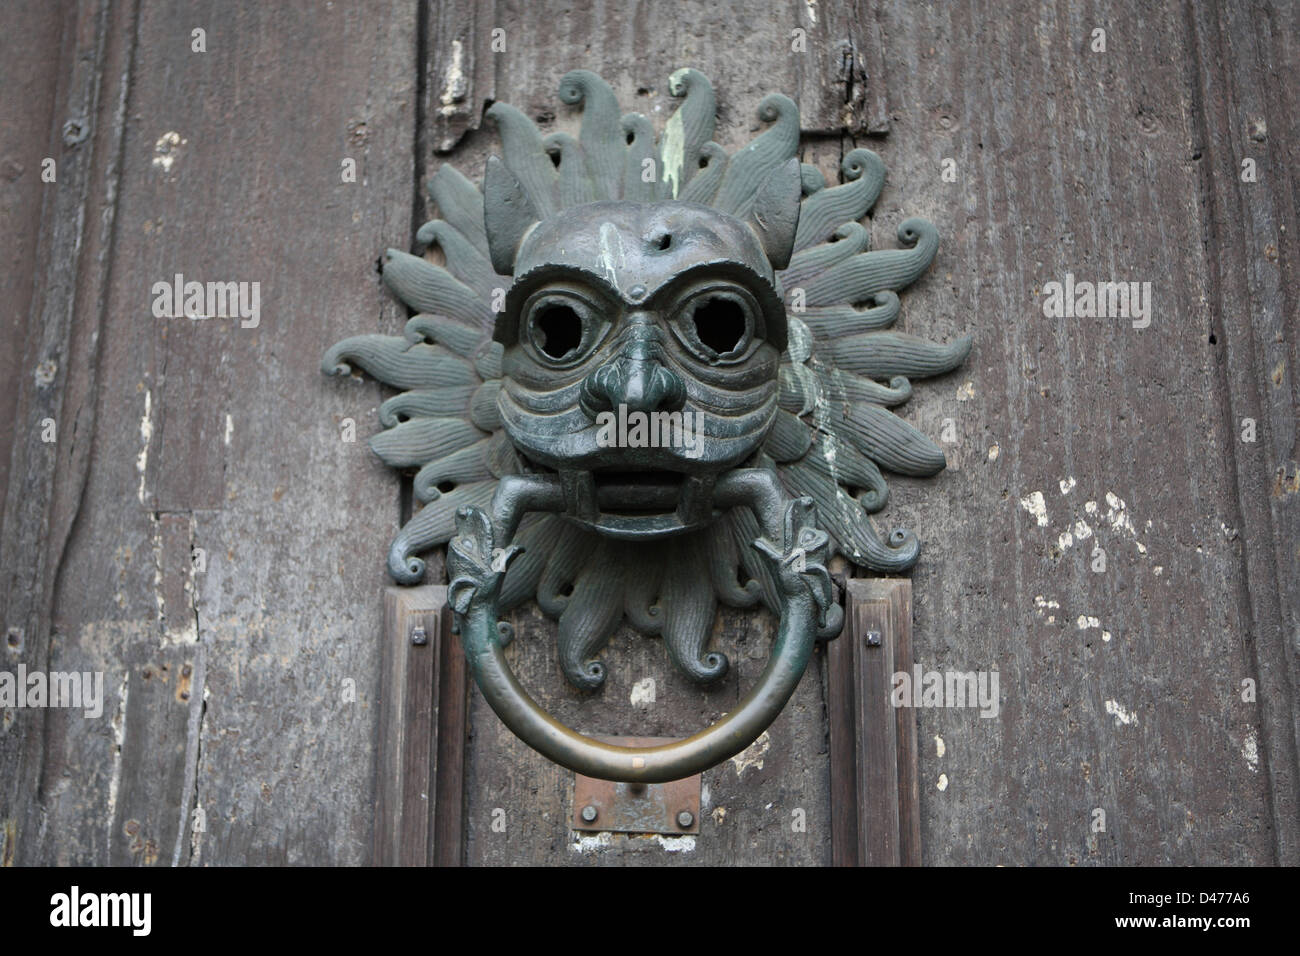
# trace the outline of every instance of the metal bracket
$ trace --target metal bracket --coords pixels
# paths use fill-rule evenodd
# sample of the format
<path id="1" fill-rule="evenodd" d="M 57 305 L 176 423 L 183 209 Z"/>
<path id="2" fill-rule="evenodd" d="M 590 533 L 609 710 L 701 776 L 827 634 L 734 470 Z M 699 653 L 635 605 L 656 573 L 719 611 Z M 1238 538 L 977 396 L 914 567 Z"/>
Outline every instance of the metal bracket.
<path id="1" fill-rule="evenodd" d="M 701 775 L 697 774 L 678 780 L 661 783 L 634 784 L 597 779 L 574 773 L 573 829 L 586 832 L 616 832 L 673 835 L 699 834 Z M 598 736 L 598 740 L 619 746 L 647 747 L 674 742 L 674 738 Z"/>

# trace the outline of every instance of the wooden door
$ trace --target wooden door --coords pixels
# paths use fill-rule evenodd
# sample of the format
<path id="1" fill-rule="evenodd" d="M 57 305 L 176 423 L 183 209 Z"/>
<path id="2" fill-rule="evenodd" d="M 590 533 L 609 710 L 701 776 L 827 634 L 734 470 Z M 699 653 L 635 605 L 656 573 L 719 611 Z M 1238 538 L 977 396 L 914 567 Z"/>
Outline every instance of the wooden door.
<path id="1" fill-rule="evenodd" d="M 719 97 L 718 140 L 733 150 L 760 129 L 754 111 L 766 92 L 785 91 L 802 107 L 802 157 L 837 183 L 839 157 L 866 144 L 887 162 L 888 183 L 867 224 L 879 248 L 908 215 L 930 218 L 942 236 L 938 259 L 907 295 L 901 328 L 939 340 L 976 336 L 964 368 L 918 388 L 903 414 L 944 446 L 949 469 L 933 481 L 895 480 L 886 520 L 915 529 L 926 547 L 913 576 L 912 662 L 926 671 L 998 671 L 998 717 L 958 708 L 916 708 L 922 861 L 928 864 L 1256 864 L 1300 862 L 1296 704 L 1300 618 L 1296 278 L 1299 7 L 1288 3 L 862 2 L 555 3 L 463 2 L 245 4 L 22 0 L 6 5 L 0 43 L 0 189 L 10 242 L 0 338 L 0 471 L 4 668 L 104 674 L 102 717 L 7 707 L 0 730 L 0 857 L 4 862 L 174 865 L 368 862 L 377 843 L 387 543 L 410 508 L 410 489 L 366 450 L 383 390 L 373 382 L 325 379 L 320 352 L 345 334 L 401 331 L 405 311 L 382 289 L 375 262 L 387 246 L 404 249 L 433 210 L 422 184 L 445 161 L 478 180 L 497 139 L 481 118 L 490 101 L 511 102 L 549 130 L 575 126 L 555 87 L 571 67 L 600 72 L 628 108 L 666 119 L 668 74 L 689 64 L 709 74 Z M 821 651 L 765 742 L 708 773 L 698 838 L 578 837 L 569 828 L 571 777 L 512 738 L 472 690 L 468 699 L 460 860 L 470 864 L 830 864 L 832 855 L 827 658 Z M 765 614 L 720 612 L 714 639 L 736 666 L 719 688 L 702 692 L 674 674 L 658 644 L 623 629 L 606 652 L 610 678 L 595 697 L 570 692 L 554 660 L 550 623 L 532 607 L 515 614 L 517 672 L 559 717 L 588 732 L 678 735 L 717 717 L 762 668 L 773 624 Z M 259 321 L 163 319 L 151 314 L 154 284 L 175 277 L 260 283 Z M 1081 280 L 1151 282 L 1151 324 L 1045 315 L 1045 288 L 1068 274 Z"/>

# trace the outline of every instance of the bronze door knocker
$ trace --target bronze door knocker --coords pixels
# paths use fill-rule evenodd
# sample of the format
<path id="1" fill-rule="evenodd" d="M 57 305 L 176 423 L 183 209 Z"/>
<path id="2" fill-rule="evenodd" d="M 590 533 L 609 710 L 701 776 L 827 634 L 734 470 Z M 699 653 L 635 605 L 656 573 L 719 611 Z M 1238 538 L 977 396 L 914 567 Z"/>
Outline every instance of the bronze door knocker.
<path id="1" fill-rule="evenodd" d="M 447 543 L 449 598 L 473 677 L 493 709 L 514 733 L 554 762 L 591 777 L 650 784 L 690 776 L 744 750 L 775 718 L 799 683 L 816 641 L 838 635 L 844 619 L 826 563 L 834 550 L 864 569 L 898 573 L 917 562 L 919 542 L 901 529 L 882 539 L 868 516 L 887 503 L 883 470 L 929 476 L 945 467 L 944 453 L 928 438 L 888 410 L 911 397 L 911 380 L 952 370 L 970 351 L 969 337 L 945 346 L 890 330 L 901 309 L 897 293 L 925 271 L 937 251 L 937 231 L 927 220 L 906 219 L 897 230 L 902 248 L 870 251 L 864 217 L 884 185 L 884 163 L 869 149 L 853 149 L 842 160 L 843 185 L 828 186 L 817 168 L 798 162 L 799 109 L 780 93 L 765 97 L 758 115 L 772 126 L 731 156 L 714 142 L 714 92 L 704 74 L 684 68 L 670 77 L 670 92 L 684 100 L 658 140 L 646 116 L 621 113 L 611 88 L 591 71 L 574 70 L 562 78 L 560 98 L 583 109 L 581 134 L 541 136 L 527 116 L 500 102 L 487 111 L 500 133 L 503 157 L 488 159 L 482 193 L 452 167 L 442 166 L 429 185 L 442 217 L 418 230 L 419 246 L 439 245 L 447 266 L 389 249 L 383 280 L 415 312 L 401 337 L 362 335 L 339 342 L 324 354 L 323 371 L 346 375 L 354 365 L 403 392 L 383 403 L 372 449 L 392 467 L 417 470 L 413 490 L 423 505 L 394 539 L 387 566 L 398 583 L 420 583 L 426 567 L 418 555 Z M 606 679 L 598 654 L 622 620 L 662 637 L 673 662 L 703 684 L 726 674 L 727 658 L 707 648 L 718 603 L 747 608 L 761 601 L 781 618 L 769 661 L 755 688 L 718 723 L 686 739 L 650 748 L 620 747 L 580 735 L 547 715 L 517 682 L 501 652 L 512 635 L 500 612 L 532 598 L 558 622 L 559 661 L 572 685 L 593 690 Z"/>

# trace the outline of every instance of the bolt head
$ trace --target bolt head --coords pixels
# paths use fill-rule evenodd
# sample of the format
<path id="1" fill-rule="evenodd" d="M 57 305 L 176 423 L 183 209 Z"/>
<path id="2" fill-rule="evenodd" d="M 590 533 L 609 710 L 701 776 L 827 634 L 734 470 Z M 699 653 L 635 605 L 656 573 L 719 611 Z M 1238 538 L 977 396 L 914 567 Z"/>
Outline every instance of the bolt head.
<path id="1" fill-rule="evenodd" d="M 597 818 L 598 812 L 594 805 L 588 805 L 582 808 L 581 815 L 582 819 L 588 823 L 594 822 Z"/>
<path id="2" fill-rule="evenodd" d="M 882 635 L 880 631 L 876 630 L 869 630 L 866 635 L 866 642 L 868 646 L 877 647 L 882 645 Z"/>
<path id="3" fill-rule="evenodd" d="M 428 644 L 428 639 L 426 630 L 422 625 L 418 625 L 411 631 L 411 644 L 422 646 Z"/>
<path id="4" fill-rule="evenodd" d="M 690 811 L 684 810 L 678 813 L 677 818 L 678 825 L 683 829 L 688 829 L 694 824 L 694 816 Z"/>

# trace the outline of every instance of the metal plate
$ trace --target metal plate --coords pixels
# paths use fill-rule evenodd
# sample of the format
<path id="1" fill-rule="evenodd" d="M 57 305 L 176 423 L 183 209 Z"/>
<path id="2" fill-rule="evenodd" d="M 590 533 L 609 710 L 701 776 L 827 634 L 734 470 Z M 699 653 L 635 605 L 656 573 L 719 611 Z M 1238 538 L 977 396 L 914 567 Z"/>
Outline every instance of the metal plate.
<path id="1" fill-rule="evenodd" d="M 683 835 L 699 833 L 701 778 L 699 774 L 666 783 L 637 785 L 597 779 L 575 773 L 572 829 L 587 832 L 615 832 Z M 644 747 L 675 742 L 675 738 L 598 736 L 598 740 L 623 746 Z"/>

